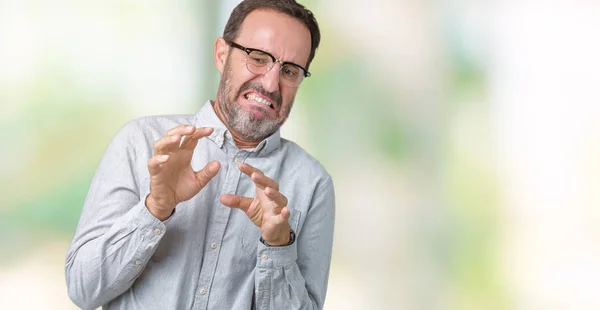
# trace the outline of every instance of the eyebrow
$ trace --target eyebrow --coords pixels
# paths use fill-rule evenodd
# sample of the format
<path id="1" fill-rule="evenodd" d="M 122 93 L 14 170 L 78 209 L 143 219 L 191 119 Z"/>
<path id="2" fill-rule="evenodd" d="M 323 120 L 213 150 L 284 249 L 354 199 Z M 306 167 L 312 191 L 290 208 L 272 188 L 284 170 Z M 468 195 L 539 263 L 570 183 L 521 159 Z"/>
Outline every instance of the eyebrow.
<path id="1" fill-rule="evenodd" d="M 266 50 L 255 48 L 248 48 L 251 49 L 265 53 L 271 56 L 276 59 L 280 60 L 280 59 L 274 55 L 273 54 L 273 53 Z M 304 67 L 294 62 L 290 61 L 285 61 L 281 60 L 281 61 L 285 64 L 292 64 L 297 66 L 303 69 L 304 69 Z M 305 71 L 307 71 L 306 68 Z"/>
<path id="2" fill-rule="evenodd" d="M 285 61 L 277 59 L 273 54 L 267 51 L 261 49 L 255 48 L 251 48 L 243 46 L 233 41 L 225 41 L 231 46 L 240 49 L 249 54 L 252 51 L 258 51 L 270 56 L 273 59 L 278 60 L 282 62 L 282 65 L 288 64 L 296 66 L 300 68 L 304 71 L 304 76 L 306 77 L 310 77 L 311 75 L 307 68 L 290 61 Z"/>

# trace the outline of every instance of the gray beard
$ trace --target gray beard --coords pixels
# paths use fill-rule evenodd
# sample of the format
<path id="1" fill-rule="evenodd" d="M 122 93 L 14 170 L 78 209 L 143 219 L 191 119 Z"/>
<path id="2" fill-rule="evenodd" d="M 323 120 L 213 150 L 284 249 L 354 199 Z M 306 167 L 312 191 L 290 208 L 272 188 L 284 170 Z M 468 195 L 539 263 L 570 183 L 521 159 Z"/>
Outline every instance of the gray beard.
<path id="1" fill-rule="evenodd" d="M 261 141 L 271 135 L 278 130 L 287 118 L 290 112 L 290 108 L 280 110 L 277 114 L 277 118 L 280 119 L 280 113 L 284 113 L 285 117 L 281 123 L 277 120 L 273 120 L 266 118 L 258 118 L 252 113 L 246 112 L 236 101 L 242 91 L 249 88 L 256 89 L 262 89 L 262 87 L 250 81 L 241 86 L 239 90 L 235 92 L 230 82 L 230 78 L 231 70 L 230 66 L 231 62 L 227 61 L 220 81 L 221 89 L 218 102 L 220 111 L 223 113 L 228 126 L 238 135 L 245 140 L 254 141 Z M 281 98 L 279 94 L 279 98 L 273 98 L 281 105 Z M 268 113 L 265 108 L 264 113 Z"/>

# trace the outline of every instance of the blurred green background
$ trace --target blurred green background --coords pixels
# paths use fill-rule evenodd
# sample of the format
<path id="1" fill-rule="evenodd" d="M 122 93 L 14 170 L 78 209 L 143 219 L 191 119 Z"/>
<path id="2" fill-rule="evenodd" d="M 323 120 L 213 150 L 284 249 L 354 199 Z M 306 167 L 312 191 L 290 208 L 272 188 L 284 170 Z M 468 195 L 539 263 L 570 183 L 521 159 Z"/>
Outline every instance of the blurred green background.
<path id="1" fill-rule="evenodd" d="M 338 196 L 334 251 L 326 309 L 600 309 L 600 251 L 597 246 L 600 239 L 600 161 L 600 76 L 599 3 L 556 3 L 485 1 L 368 1 L 314 0 L 301 2 L 313 10 L 321 25 L 322 44 L 311 67 L 312 76 L 301 85 L 291 117 L 282 130 L 283 137 L 296 141 L 319 160 L 333 176 Z M 64 279 L 64 260 L 95 168 L 110 139 L 127 120 L 147 115 L 193 113 L 217 92 L 218 75 L 212 62 L 212 47 L 237 1 L 148 1 L 0 0 L 0 300 L 2 309 L 71 309 Z"/>

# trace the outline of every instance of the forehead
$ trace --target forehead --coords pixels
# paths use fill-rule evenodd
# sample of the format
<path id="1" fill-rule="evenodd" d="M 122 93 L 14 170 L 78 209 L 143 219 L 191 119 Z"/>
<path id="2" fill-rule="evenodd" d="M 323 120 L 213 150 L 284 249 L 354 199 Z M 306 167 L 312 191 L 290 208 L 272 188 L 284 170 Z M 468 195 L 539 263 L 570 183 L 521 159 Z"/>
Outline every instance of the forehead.
<path id="1" fill-rule="evenodd" d="M 255 10 L 246 17 L 242 24 L 236 42 L 250 48 L 260 49 L 271 53 L 276 57 L 286 61 L 293 62 L 303 66 L 307 63 L 311 47 L 311 39 L 310 32 L 306 26 L 298 20 L 283 13 L 270 10 Z"/>

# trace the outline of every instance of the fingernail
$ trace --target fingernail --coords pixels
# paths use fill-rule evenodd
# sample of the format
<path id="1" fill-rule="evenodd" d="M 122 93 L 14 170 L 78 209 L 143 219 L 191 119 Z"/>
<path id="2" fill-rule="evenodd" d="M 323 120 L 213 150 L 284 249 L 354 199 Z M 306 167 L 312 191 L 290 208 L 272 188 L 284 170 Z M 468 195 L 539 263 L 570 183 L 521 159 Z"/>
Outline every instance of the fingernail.
<path id="1" fill-rule="evenodd" d="M 160 158 L 161 161 L 164 161 L 168 159 L 168 155 L 161 155 Z"/>

